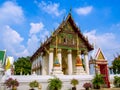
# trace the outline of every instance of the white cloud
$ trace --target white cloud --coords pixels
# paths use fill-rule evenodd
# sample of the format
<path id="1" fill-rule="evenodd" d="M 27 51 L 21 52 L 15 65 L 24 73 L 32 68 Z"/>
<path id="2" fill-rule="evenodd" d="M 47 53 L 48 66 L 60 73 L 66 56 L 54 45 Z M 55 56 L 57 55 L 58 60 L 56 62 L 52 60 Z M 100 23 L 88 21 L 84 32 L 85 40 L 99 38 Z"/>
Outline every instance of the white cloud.
<path id="1" fill-rule="evenodd" d="M 80 7 L 75 9 L 75 12 L 79 15 L 86 15 L 90 13 L 91 13 L 91 12 L 93 8 L 92 6 L 88 6 L 86 7 Z"/>
<path id="2" fill-rule="evenodd" d="M 17 43 L 21 43 L 19 42 L 23 41 L 23 38 L 21 37 L 20 36 L 17 32 L 8 26 L 5 26 L 5 29 L 3 35 L 3 40 L 8 43 L 12 43 L 13 45 Z"/>
<path id="3" fill-rule="evenodd" d="M 43 1 L 42 0 L 39 4 L 39 7 L 45 12 L 52 15 L 59 16 L 65 12 L 65 10 L 61 10 L 60 12 L 59 7 L 59 3 L 53 3 L 49 1 L 48 3 L 47 3 Z"/>
<path id="4" fill-rule="evenodd" d="M 42 22 L 38 23 L 30 23 L 31 28 L 30 31 L 30 35 L 35 34 L 40 32 L 40 30 L 42 30 L 44 26 Z"/>
<path id="5" fill-rule="evenodd" d="M 16 4 L 10 1 L 8 1 L 4 3 L 3 4 L 0 8 L 0 23 L 4 24 L 8 24 L 6 25 L 13 23 L 15 24 L 16 22 L 17 24 L 22 22 L 24 20 L 24 16 L 22 8 Z"/>
<path id="6" fill-rule="evenodd" d="M 24 39 L 24 38 L 21 37 L 20 34 L 13 29 L 9 26 L 3 26 L 3 28 L 1 30 L 0 39 L 1 43 L 1 47 L 7 50 L 7 54 L 10 55 L 14 56 L 15 57 L 21 57 L 19 56 L 23 55 L 22 53 L 24 52 L 25 48 L 24 44 L 23 46 L 22 43 Z M 30 53 L 23 53 L 25 54 L 24 55 L 28 55 Z"/>
<path id="7" fill-rule="evenodd" d="M 0 31 L 0 37 L 1 45 L 0 43 L 1 49 L 6 49 L 7 51 L 7 55 L 12 56 L 14 56 L 14 58 L 19 57 L 22 55 L 23 55 L 22 53 L 25 52 L 25 46 L 22 43 L 24 39 L 17 31 L 10 27 L 13 25 L 18 24 L 19 24 L 23 22 L 25 20 L 24 15 L 22 8 L 15 3 L 11 1 L 7 1 L 3 3 L 0 7 L 0 28 L 1 26 Z M 28 54 L 26 50 L 26 53 L 24 53 L 24 55 L 28 55 L 29 53 Z"/>
<path id="8" fill-rule="evenodd" d="M 116 52 L 120 52 L 120 50 L 116 48 L 120 47 L 120 43 L 116 40 L 116 38 L 115 34 L 111 33 L 104 33 L 100 35 L 97 35 L 96 30 L 92 30 L 89 32 L 84 33 L 85 36 L 88 36 L 88 38 L 90 42 L 91 43 L 95 43 L 95 48 L 99 48 L 100 47 L 107 58 L 107 59 L 109 62 L 110 65 L 111 63 L 111 62 L 114 58 L 114 54 L 116 54 Z"/>
<path id="9" fill-rule="evenodd" d="M 113 24 L 110 29 L 110 30 L 115 31 L 120 31 L 120 23 L 116 23 L 118 24 Z"/>
<path id="10" fill-rule="evenodd" d="M 28 40 L 27 45 L 27 50 L 32 53 L 31 54 L 33 54 L 34 51 L 35 53 L 35 50 L 40 46 L 39 43 L 40 45 L 39 39 L 36 35 L 32 35 Z"/>
<path id="11" fill-rule="evenodd" d="M 34 54 L 32 53 L 36 51 L 36 48 L 37 50 L 40 45 L 40 42 L 44 42 L 46 38 L 46 36 L 49 36 L 49 32 L 44 28 L 44 24 L 41 22 L 39 23 L 30 23 L 31 28 L 30 29 L 30 33 L 29 31 L 30 36 L 27 42 L 27 50 L 31 53 L 29 54 Z"/>
<path id="12" fill-rule="evenodd" d="M 105 49 L 110 49 L 113 45 L 117 46 L 118 45 L 116 41 L 115 40 L 116 38 L 114 34 L 112 33 L 106 33 L 99 35 L 97 35 L 96 30 L 92 30 L 89 32 L 84 33 L 85 36 L 88 36 L 88 40 L 89 38 L 90 43 L 94 43 L 99 47 L 101 47 Z"/>

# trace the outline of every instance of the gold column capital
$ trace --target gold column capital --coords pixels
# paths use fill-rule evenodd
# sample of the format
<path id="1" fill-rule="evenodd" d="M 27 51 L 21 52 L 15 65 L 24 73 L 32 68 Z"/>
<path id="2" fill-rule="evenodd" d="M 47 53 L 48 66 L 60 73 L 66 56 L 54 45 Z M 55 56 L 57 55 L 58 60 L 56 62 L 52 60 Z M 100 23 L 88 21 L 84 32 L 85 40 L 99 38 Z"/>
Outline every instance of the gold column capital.
<path id="1" fill-rule="evenodd" d="M 58 48 L 57 53 L 61 53 L 61 51 L 63 50 L 59 49 Z"/>
<path id="2" fill-rule="evenodd" d="M 77 53 L 77 55 L 81 55 L 81 50 L 78 50 Z"/>
<path id="3" fill-rule="evenodd" d="M 68 54 L 72 53 L 72 50 L 68 50 L 68 52 L 67 50 Z"/>
<path id="4" fill-rule="evenodd" d="M 53 52 L 54 50 L 54 48 L 50 48 L 49 51 L 49 52 Z"/>

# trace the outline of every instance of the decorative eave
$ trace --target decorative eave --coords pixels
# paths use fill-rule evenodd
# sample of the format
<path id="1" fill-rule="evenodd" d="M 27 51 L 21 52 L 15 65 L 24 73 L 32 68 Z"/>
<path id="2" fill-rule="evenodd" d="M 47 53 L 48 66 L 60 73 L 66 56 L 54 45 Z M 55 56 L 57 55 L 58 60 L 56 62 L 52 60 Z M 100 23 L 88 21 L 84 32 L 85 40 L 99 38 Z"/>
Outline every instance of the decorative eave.
<path id="1" fill-rule="evenodd" d="M 84 41 L 88 49 L 88 51 L 90 51 L 94 49 L 93 47 L 89 42 L 87 38 L 84 38 L 86 37 L 82 34 L 80 29 L 78 28 L 73 19 L 71 14 L 70 12 L 65 22 L 66 23 L 68 21 L 70 21 L 71 25 L 73 25 L 75 31 L 76 29 L 76 33 L 77 32 L 79 37 Z"/>
<path id="2" fill-rule="evenodd" d="M 51 40 L 57 35 L 58 35 L 58 34 L 63 28 L 68 21 L 70 21 L 71 25 L 73 25 L 73 27 L 75 31 L 76 32 L 77 32 L 79 37 L 84 41 L 88 49 L 88 51 L 90 51 L 94 49 L 92 45 L 88 42 L 88 39 L 84 37 L 84 36 L 81 32 L 80 30 L 75 23 L 72 17 L 71 13 L 69 13 L 65 21 L 64 19 L 62 22 L 58 27 L 53 33 L 54 34 L 50 36 L 38 49 L 32 56 L 30 59 L 32 62 L 33 60 L 36 56 L 37 54 L 38 56 L 39 52 L 43 52 L 45 48 L 43 48 L 50 44 Z"/>
<path id="3" fill-rule="evenodd" d="M 103 60 L 105 61 L 96 61 L 96 64 L 108 64 L 107 60 Z"/>
<path id="4" fill-rule="evenodd" d="M 108 61 L 106 60 L 99 60 L 101 61 L 97 60 L 93 61 L 95 60 L 89 60 L 89 64 L 108 64 Z"/>

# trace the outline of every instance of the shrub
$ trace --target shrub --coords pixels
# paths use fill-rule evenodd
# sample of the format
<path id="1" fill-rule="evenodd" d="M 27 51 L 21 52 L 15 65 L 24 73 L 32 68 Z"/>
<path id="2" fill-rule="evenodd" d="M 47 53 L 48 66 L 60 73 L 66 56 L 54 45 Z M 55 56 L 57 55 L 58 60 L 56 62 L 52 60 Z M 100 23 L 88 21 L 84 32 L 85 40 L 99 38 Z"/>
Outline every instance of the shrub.
<path id="1" fill-rule="evenodd" d="M 104 84 L 104 82 L 103 75 L 99 74 L 96 74 L 95 77 L 94 77 L 92 82 L 95 89 L 99 89 L 100 87 L 100 85 Z"/>
<path id="2" fill-rule="evenodd" d="M 92 86 L 92 84 L 90 83 L 84 83 L 83 86 L 85 88 L 91 88 Z"/>
<path id="3" fill-rule="evenodd" d="M 6 80 L 5 83 L 5 84 L 7 87 L 8 88 L 18 87 L 19 86 L 19 82 L 15 79 L 10 78 Z"/>
<path id="4" fill-rule="evenodd" d="M 49 89 L 52 90 L 60 90 L 62 87 L 62 82 L 59 78 L 55 77 L 56 78 L 50 79 L 48 81 L 49 85 L 48 86 Z"/>
<path id="5" fill-rule="evenodd" d="M 29 85 L 31 88 L 38 87 L 39 84 L 36 80 L 31 82 L 30 81 Z"/>
<path id="6" fill-rule="evenodd" d="M 115 87 L 120 87 L 120 77 L 116 76 L 114 77 L 114 81 L 113 84 L 114 82 Z"/>
<path id="7" fill-rule="evenodd" d="M 79 84 L 78 80 L 77 79 L 73 79 L 72 78 L 71 83 L 74 87 L 78 84 Z"/>

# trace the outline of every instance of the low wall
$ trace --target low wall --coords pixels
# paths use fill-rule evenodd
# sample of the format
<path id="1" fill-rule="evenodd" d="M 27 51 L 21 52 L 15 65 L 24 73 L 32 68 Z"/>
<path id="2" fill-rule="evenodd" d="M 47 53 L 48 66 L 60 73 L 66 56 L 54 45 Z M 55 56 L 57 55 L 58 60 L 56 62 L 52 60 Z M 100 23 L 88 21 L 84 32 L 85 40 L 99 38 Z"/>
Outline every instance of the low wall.
<path id="1" fill-rule="evenodd" d="M 49 90 L 47 89 L 48 85 L 48 79 L 53 78 L 54 78 L 54 76 L 50 76 L 46 75 L 47 76 L 37 75 L 25 75 L 27 76 L 23 75 L 18 75 L 20 76 L 15 75 L 13 76 L 9 76 L 11 77 L 18 80 L 20 84 L 17 90 L 28 90 L 30 89 L 29 84 L 31 81 L 37 80 L 42 86 L 42 90 Z M 72 86 L 70 83 L 70 82 L 73 78 L 78 80 L 79 82 L 79 84 L 77 86 L 77 90 L 84 90 L 83 85 L 85 82 L 91 82 L 93 78 L 93 75 L 57 75 L 56 77 L 60 78 L 63 83 L 62 89 L 60 90 L 71 90 Z M 7 77 L 3 76 L 1 81 L 0 84 L 1 84 L 0 86 L 0 90 L 9 90 L 4 84 L 5 78 Z M 116 75 L 110 75 L 110 86 L 113 87 L 114 87 L 113 84 L 114 76 Z M 117 89 L 110 89 L 113 90 L 119 90 Z M 106 90 L 108 89 L 104 89 L 102 90 Z M 120 76 L 119 74 L 118 76 Z"/>
<path id="2" fill-rule="evenodd" d="M 22 76 L 14 76 L 16 75 L 12 76 L 11 77 L 18 80 L 20 84 L 17 90 L 29 90 L 30 89 L 29 84 L 29 82 L 36 80 L 42 85 L 42 90 L 49 90 L 47 89 L 48 85 L 48 79 L 53 78 L 55 77 L 53 76 L 46 76 L 36 75 Z M 75 78 L 76 79 L 79 81 L 79 85 L 77 85 L 77 90 L 81 90 L 85 89 L 82 87 L 85 82 L 91 82 L 91 81 L 93 77 L 92 75 L 57 75 L 56 77 L 60 78 L 63 83 L 62 89 L 60 90 L 71 90 L 72 86 L 70 83 L 71 79 Z M 8 90 L 10 89 L 7 89 L 5 85 L 3 84 L 5 80 L 5 75 L 2 79 L 1 83 L 1 87 L 0 90 Z"/>

